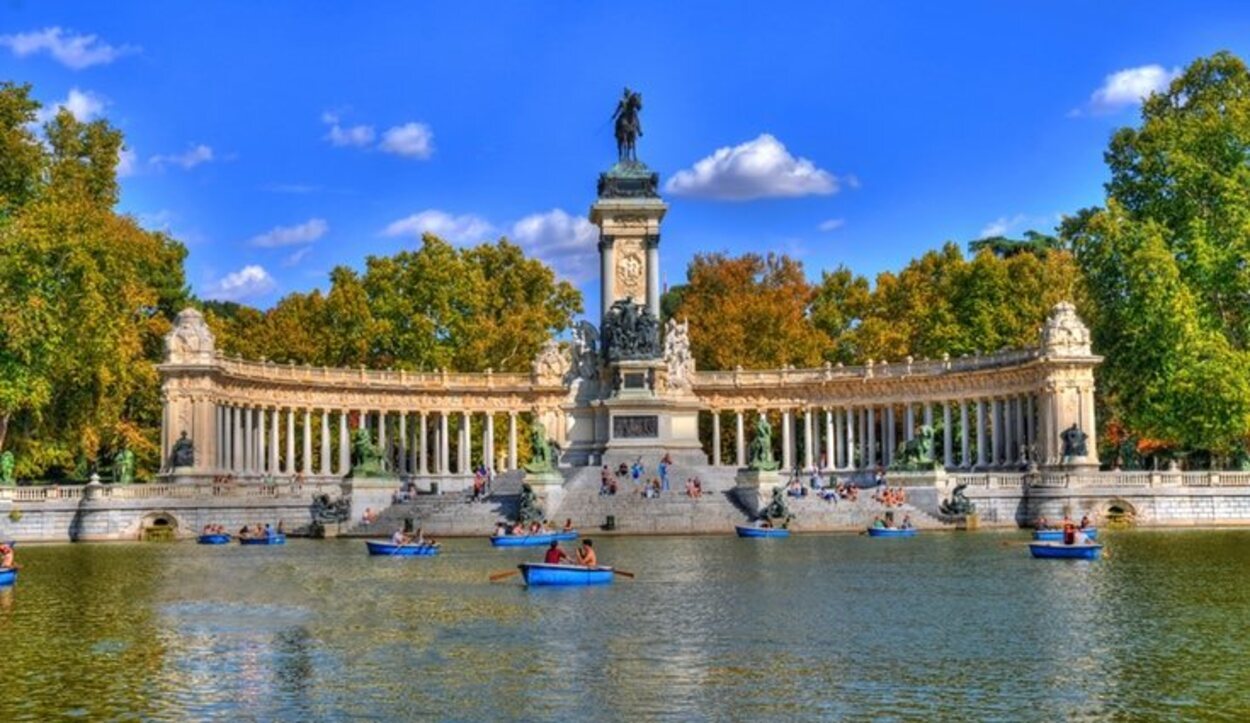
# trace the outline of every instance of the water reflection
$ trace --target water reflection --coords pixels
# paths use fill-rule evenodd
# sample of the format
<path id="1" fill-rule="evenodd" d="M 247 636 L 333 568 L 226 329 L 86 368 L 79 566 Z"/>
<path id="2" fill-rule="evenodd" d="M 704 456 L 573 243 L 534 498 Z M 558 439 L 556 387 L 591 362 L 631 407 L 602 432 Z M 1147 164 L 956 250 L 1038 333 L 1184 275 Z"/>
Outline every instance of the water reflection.
<path id="1" fill-rule="evenodd" d="M 1250 612 L 1250 531 L 1137 532 L 1108 535 L 1109 558 L 1096 564 L 1030 560 L 1019 535 L 937 535 L 882 541 L 856 536 L 800 536 L 784 541 L 746 541 L 728 537 L 597 539 L 600 557 L 640 576 L 605 588 L 527 591 L 515 581 L 488 584 L 487 574 L 508 569 L 534 552 L 493 550 L 481 540 L 448 541 L 443 556 L 418 560 L 366 558 L 360 542 L 293 542 L 285 548 L 216 548 L 177 544 L 26 547 L 19 587 L 0 591 L 0 641 L 7 681 L 0 688 L 0 720 L 60 718 L 186 720 L 229 716 L 264 720 L 462 718 L 706 718 L 959 717 L 984 718 L 1181 717 L 1249 712 L 1246 615 Z"/>

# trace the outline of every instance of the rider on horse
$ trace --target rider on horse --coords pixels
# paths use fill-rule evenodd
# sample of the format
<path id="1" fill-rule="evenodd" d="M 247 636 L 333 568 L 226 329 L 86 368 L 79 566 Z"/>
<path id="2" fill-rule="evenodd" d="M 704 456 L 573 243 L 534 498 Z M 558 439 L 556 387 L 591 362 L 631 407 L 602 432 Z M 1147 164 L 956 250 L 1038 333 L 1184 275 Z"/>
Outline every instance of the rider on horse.
<path id="1" fill-rule="evenodd" d="M 642 107 L 641 95 L 625 87 L 622 97 L 613 115 L 615 122 L 615 134 L 618 146 L 618 154 L 620 162 L 631 161 L 637 161 L 635 146 L 636 138 L 642 135 L 639 113 Z"/>

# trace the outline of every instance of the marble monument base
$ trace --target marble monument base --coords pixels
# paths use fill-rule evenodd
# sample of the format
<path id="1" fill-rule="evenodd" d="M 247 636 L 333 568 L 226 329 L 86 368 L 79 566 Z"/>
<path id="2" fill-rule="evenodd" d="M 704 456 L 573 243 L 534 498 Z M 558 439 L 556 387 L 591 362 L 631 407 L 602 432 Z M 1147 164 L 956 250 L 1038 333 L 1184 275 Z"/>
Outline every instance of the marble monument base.
<path id="1" fill-rule="evenodd" d="M 551 511 L 558 508 L 564 494 L 564 477 L 558 470 L 537 473 L 526 471 L 523 478 L 523 482 L 529 485 L 534 492 L 545 514 L 550 515 Z"/>
<path id="2" fill-rule="evenodd" d="M 737 485 L 735 489 L 735 495 L 742 506 L 758 515 L 766 508 L 773 498 L 773 490 L 784 485 L 782 474 L 777 470 L 768 471 L 743 468 L 738 471 L 736 478 Z"/>

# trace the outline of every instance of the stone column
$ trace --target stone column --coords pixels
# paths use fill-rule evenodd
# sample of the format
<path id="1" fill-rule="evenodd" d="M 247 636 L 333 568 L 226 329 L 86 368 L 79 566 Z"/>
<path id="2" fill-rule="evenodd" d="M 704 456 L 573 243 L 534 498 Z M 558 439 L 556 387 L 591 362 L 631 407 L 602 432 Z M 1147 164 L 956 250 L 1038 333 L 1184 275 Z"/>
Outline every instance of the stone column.
<path id="1" fill-rule="evenodd" d="M 483 450 L 484 465 L 489 470 L 495 470 L 496 464 L 494 449 L 494 412 L 488 411 L 485 415 L 485 420 Z"/>
<path id="2" fill-rule="evenodd" d="M 745 442 L 744 417 L 743 411 L 740 409 L 735 412 L 736 435 L 735 440 L 736 464 L 738 468 L 746 467 Z"/>
<path id="3" fill-rule="evenodd" d="M 394 461 L 388 441 L 387 436 L 387 421 L 388 413 L 384 410 L 379 410 L 378 415 L 378 431 L 377 438 L 378 449 L 384 460 L 386 461 L 387 467 L 393 470 Z"/>
<path id="4" fill-rule="evenodd" d="M 923 405 L 923 424 L 932 428 L 933 424 L 933 413 L 932 404 L 926 401 Z M 946 405 L 946 402 L 942 403 Z"/>
<path id="5" fill-rule="evenodd" d="M 216 449 L 215 466 L 218 470 L 226 468 L 225 460 L 227 439 L 225 428 L 226 408 L 220 405 L 216 407 L 216 414 L 215 418 L 216 424 L 215 432 L 218 441 Z"/>
<path id="6" fill-rule="evenodd" d="M 241 413 L 243 420 L 242 448 L 243 446 L 242 467 L 243 472 L 251 472 L 253 460 L 252 453 L 252 427 L 251 408 L 246 406 L 241 408 Z"/>
<path id="7" fill-rule="evenodd" d="M 320 468 L 322 476 L 330 476 L 331 472 L 331 442 L 330 435 L 329 414 L 328 410 L 323 409 L 321 415 L 320 449 L 321 461 Z"/>
<path id="8" fill-rule="evenodd" d="M 972 465 L 970 461 L 971 439 L 971 431 L 969 428 L 969 411 L 967 399 L 960 399 L 961 448 L 960 464 L 961 468 L 970 469 Z"/>
<path id="9" fill-rule="evenodd" d="M 1028 443 L 1026 432 L 1026 396 L 1017 396 L 1015 401 L 1017 414 L 1016 417 L 1016 450 L 1015 454 L 1017 462 L 1023 459 L 1028 455 L 1026 451 Z"/>
<path id="10" fill-rule="evenodd" d="M 825 409 L 826 468 L 830 470 L 839 468 L 839 454 L 842 424 L 842 418 L 833 408 Z"/>
<path id="11" fill-rule="evenodd" d="M 271 418 L 270 446 L 269 453 L 269 470 L 270 474 L 275 476 L 280 473 L 279 458 L 280 436 L 279 430 L 280 422 L 280 414 L 279 409 L 275 408 L 269 411 Z"/>
<path id="12" fill-rule="evenodd" d="M 614 238 L 608 235 L 601 234 L 598 246 L 600 254 L 601 270 L 600 276 L 601 286 L 601 317 L 599 329 L 603 329 L 603 321 L 614 300 Z"/>
<path id="13" fill-rule="evenodd" d="M 804 410 L 804 470 L 811 470 L 815 468 L 815 436 L 816 426 L 814 418 L 814 411 L 812 407 L 806 407 Z"/>
<path id="14" fill-rule="evenodd" d="M 1036 427 L 1035 418 L 1034 395 L 1030 394 L 1026 396 L 1025 437 L 1025 442 L 1029 449 L 1028 456 L 1030 461 L 1037 462 L 1034 452 L 1034 448 L 1036 443 Z"/>
<path id="15" fill-rule="evenodd" d="M 439 412 L 440 419 L 439 428 L 439 456 L 438 473 L 444 475 L 449 474 L 450 470 L 449 449 L 449 433 L 448 414 L 445 412 Z"/>
<path id="16" fill-rule="evenodd" d="M 950 401 L 942 401 L 942 407 L 943 420 L 944 466 L 947 468 L 954 468 L 953 437 Z M 926 406 L 926 411 L 930 408 Z"/>
<path id="17" fill-rule="evenodd" d="M 883 439 L 884 445 L 882 465 L 888 468 L 892 462 L 894 456 L 896 436 L 895 409 L 893 405 L 885 407 Z"/>
<path id="18" fill-rule="evenodd" d="M 992 424 L 991 435 L 991 462 L 992 466 L 997 466 L 1001 465 L 1003 459 L 1002 454 L 1003 428 L 1002 421 L 1003 417 L 1002 410 L 1002 403 L 1000 399 L 994 398 L 991 402 L 991 420 Z"/>
<path id="19" fill-rule="evenodd" d="M 905 403 L 904 422 L 905 427 L 904 432 L 904 440 L 907 441 L 914 439 L 914 428 L 915 424 L 914 407 L 912 402 Z"/>
<path id="20" fill-rule="evenodd" d="M 427 412 L 423 411 L 420 414 L 419 430 L 420 436 L 418 442 L 419 456 L 419 460 L 417 468 L 417 474 L 425 475 L 429 473 L 428 456 L 428 417 Z"/>
<path id="21" fill-rule="evenodd" d="M 1007 397 L 1002 400 L 1000 409 L 1003 433 L 1002 438 L 1002 465 L 1009 466 L 1013 455 L 1012 451 L 1014 448 L 1014 423 L 1013 398 Z"/>
<path id="22" fill-rule="evenodd" d="M 307 476 L 312 473 L 312 432 L 311 409 L 305 408 L 303 416 L 303 454 L 300 466 L 301 471 L 303 475 Z"/>
<path id="23" fill-rule="evenodd" d="M 845 468 L 853 471 L 856 467 L 856 461 L 854 457 L 855 451 L 855 410 L 851 407 L 847 407 L 845 414 L 846 419 L 845 426 L 846 441 L 845 444 Z"/>
<path id="24" fill-rule="evenodd" d="M 398 424 L 399 446 L 397 465 L 397 473 L 402 475 L 408 473 L 408 451 L 409 447 L 407 425 L 407 415 L 404 411 L 398 414 Z"/>
<path id="25" fill-rule="evenodd" d="M 787 409 L 782 412 L 782 450 L 783 454 L 782 469 L 788 473 L 793 468 L 793 456 L 792 452 L 793 438 L 791 426 L 792 426 L 792 415 L 791 410 Z"/>
<path id="26" fill-rule="evenodd" d="M 712 466 L 720 466 L 721 462 L 720 449 L 720 410 L 711 410 L 712 428 L 712 437 L 711 441 L 712 461 Z"/>
<path id="27" fill-rule="evenodd" d="M 508 465 L 510 470 L 514 470 L 518 468 L 517 433 L 517 413 L 510 410 L 509 415 Z"/>
<path id="28" fill-rule="evenodd" d="M 985 468 L 987 464 L 987 433 L 988 423 L 986 418 L 987 410 L 986 400 L 982 399 L 976 400 L 977 412 L 976 436 L 977 434 L 976 468 L 981 469 Z"/>
<path id="29" fill-rule="evenodd" d="M 345 476 L 350 473 L 351 465 L 351 456 L 350 433 L 348 423 L 348 410 L 342 409 L 338 411 L 339 429 L 339 461 L 337 473 L 340 476 Z"/>
<path id="30" fill-rule="evenodd" d="M 645 243 L 647 260 L 647 305 L 655 319 L 660 319 L 660 277 L 658 247 L 660 240 L 659 234 L 647 236 Z"/>
<path id="31" fill-rule="evenodd" d="M 870 405 L 867 409 L 867 436 L 866 451 L 864 455 L 864 469 L 871 469 L 877 465 L 876 442 L 875 408 Z"/>
<path id="32" fill-rule="evenodd" d="M 267 415 L 268 409 L 261 407 L 257 409 L 258 417 L 258 424 L 257 445 L 258 449 L 257 464 L 258 471 L 267 474 L 272 472 L 272 468 L 267 467 L 268 451 L 266 444 L 267 434 Z"/>
<path id="33" fill-rule="evenodd" d="M 466 411 L 462 413 L 462 428 L 461 432 L 462 448 L 459 457 L 461 461 L 461 467 L 457 471 L 461 474 L 466 474 L 471 472 L 473 468 L 471 455 L 472 451 L 471 446 L 471 429 L 472 417 L 470 412 Z"/>
<path id="34" fill-rule="evenodd" d="M 296 473 L 295 458 L 295 413 L 293 408 L 286 408 L 285 413 L 286 422 L 285 457 L 283 467 L 284 474 L 288 475 L 292 475 Z"/>

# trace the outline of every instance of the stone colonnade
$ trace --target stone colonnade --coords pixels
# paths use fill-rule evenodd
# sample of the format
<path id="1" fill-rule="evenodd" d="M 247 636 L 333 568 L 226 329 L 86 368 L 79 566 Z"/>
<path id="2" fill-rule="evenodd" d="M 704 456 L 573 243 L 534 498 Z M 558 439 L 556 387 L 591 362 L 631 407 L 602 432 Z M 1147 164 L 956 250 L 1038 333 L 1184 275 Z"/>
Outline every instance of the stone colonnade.
<path id="1" fill-rule="evenodd" d="M 1048 461 L 1040 456 L 1039 432 L 1045 427 L 1047 409 L 1038 402 L 1038 394 L 1022 394 L 915 403 L 852 405 L 810 405 L 710 410 L 711 424 L 708 455 L 713 465 L 745 466 L 756 419 L 762 414 L 779 421 L 772 432 L 780 444 L 779 464 L 785 469 L 848 471 L 869 470 L 890 466 L 903 445 L 919 436 L 924 425 L 934 430 L 933 458 L 949 470 L 1012 469 Z M 728 418 L 733 434 L 722 434 L 722 424 Z"/>
<path id="2" fill-rule="evenodd" d="M 401 412 L 343 408 L 282 407 L 227 403 L 213 405 L 215 424 L 210 446 L 214 451 L 211 468 L 223 474 L 273 476 L 345 476 L 351 468 L 350 431 L 358 427 L 367 429 L 393 473 L 405 476 L 470 474 L 481 465 L 498 472 L 515 469 L 518 463 L 518 412 L 429 411 Z M 507 426 L 505 448 L 496 451 L 496 420 Z"/>

